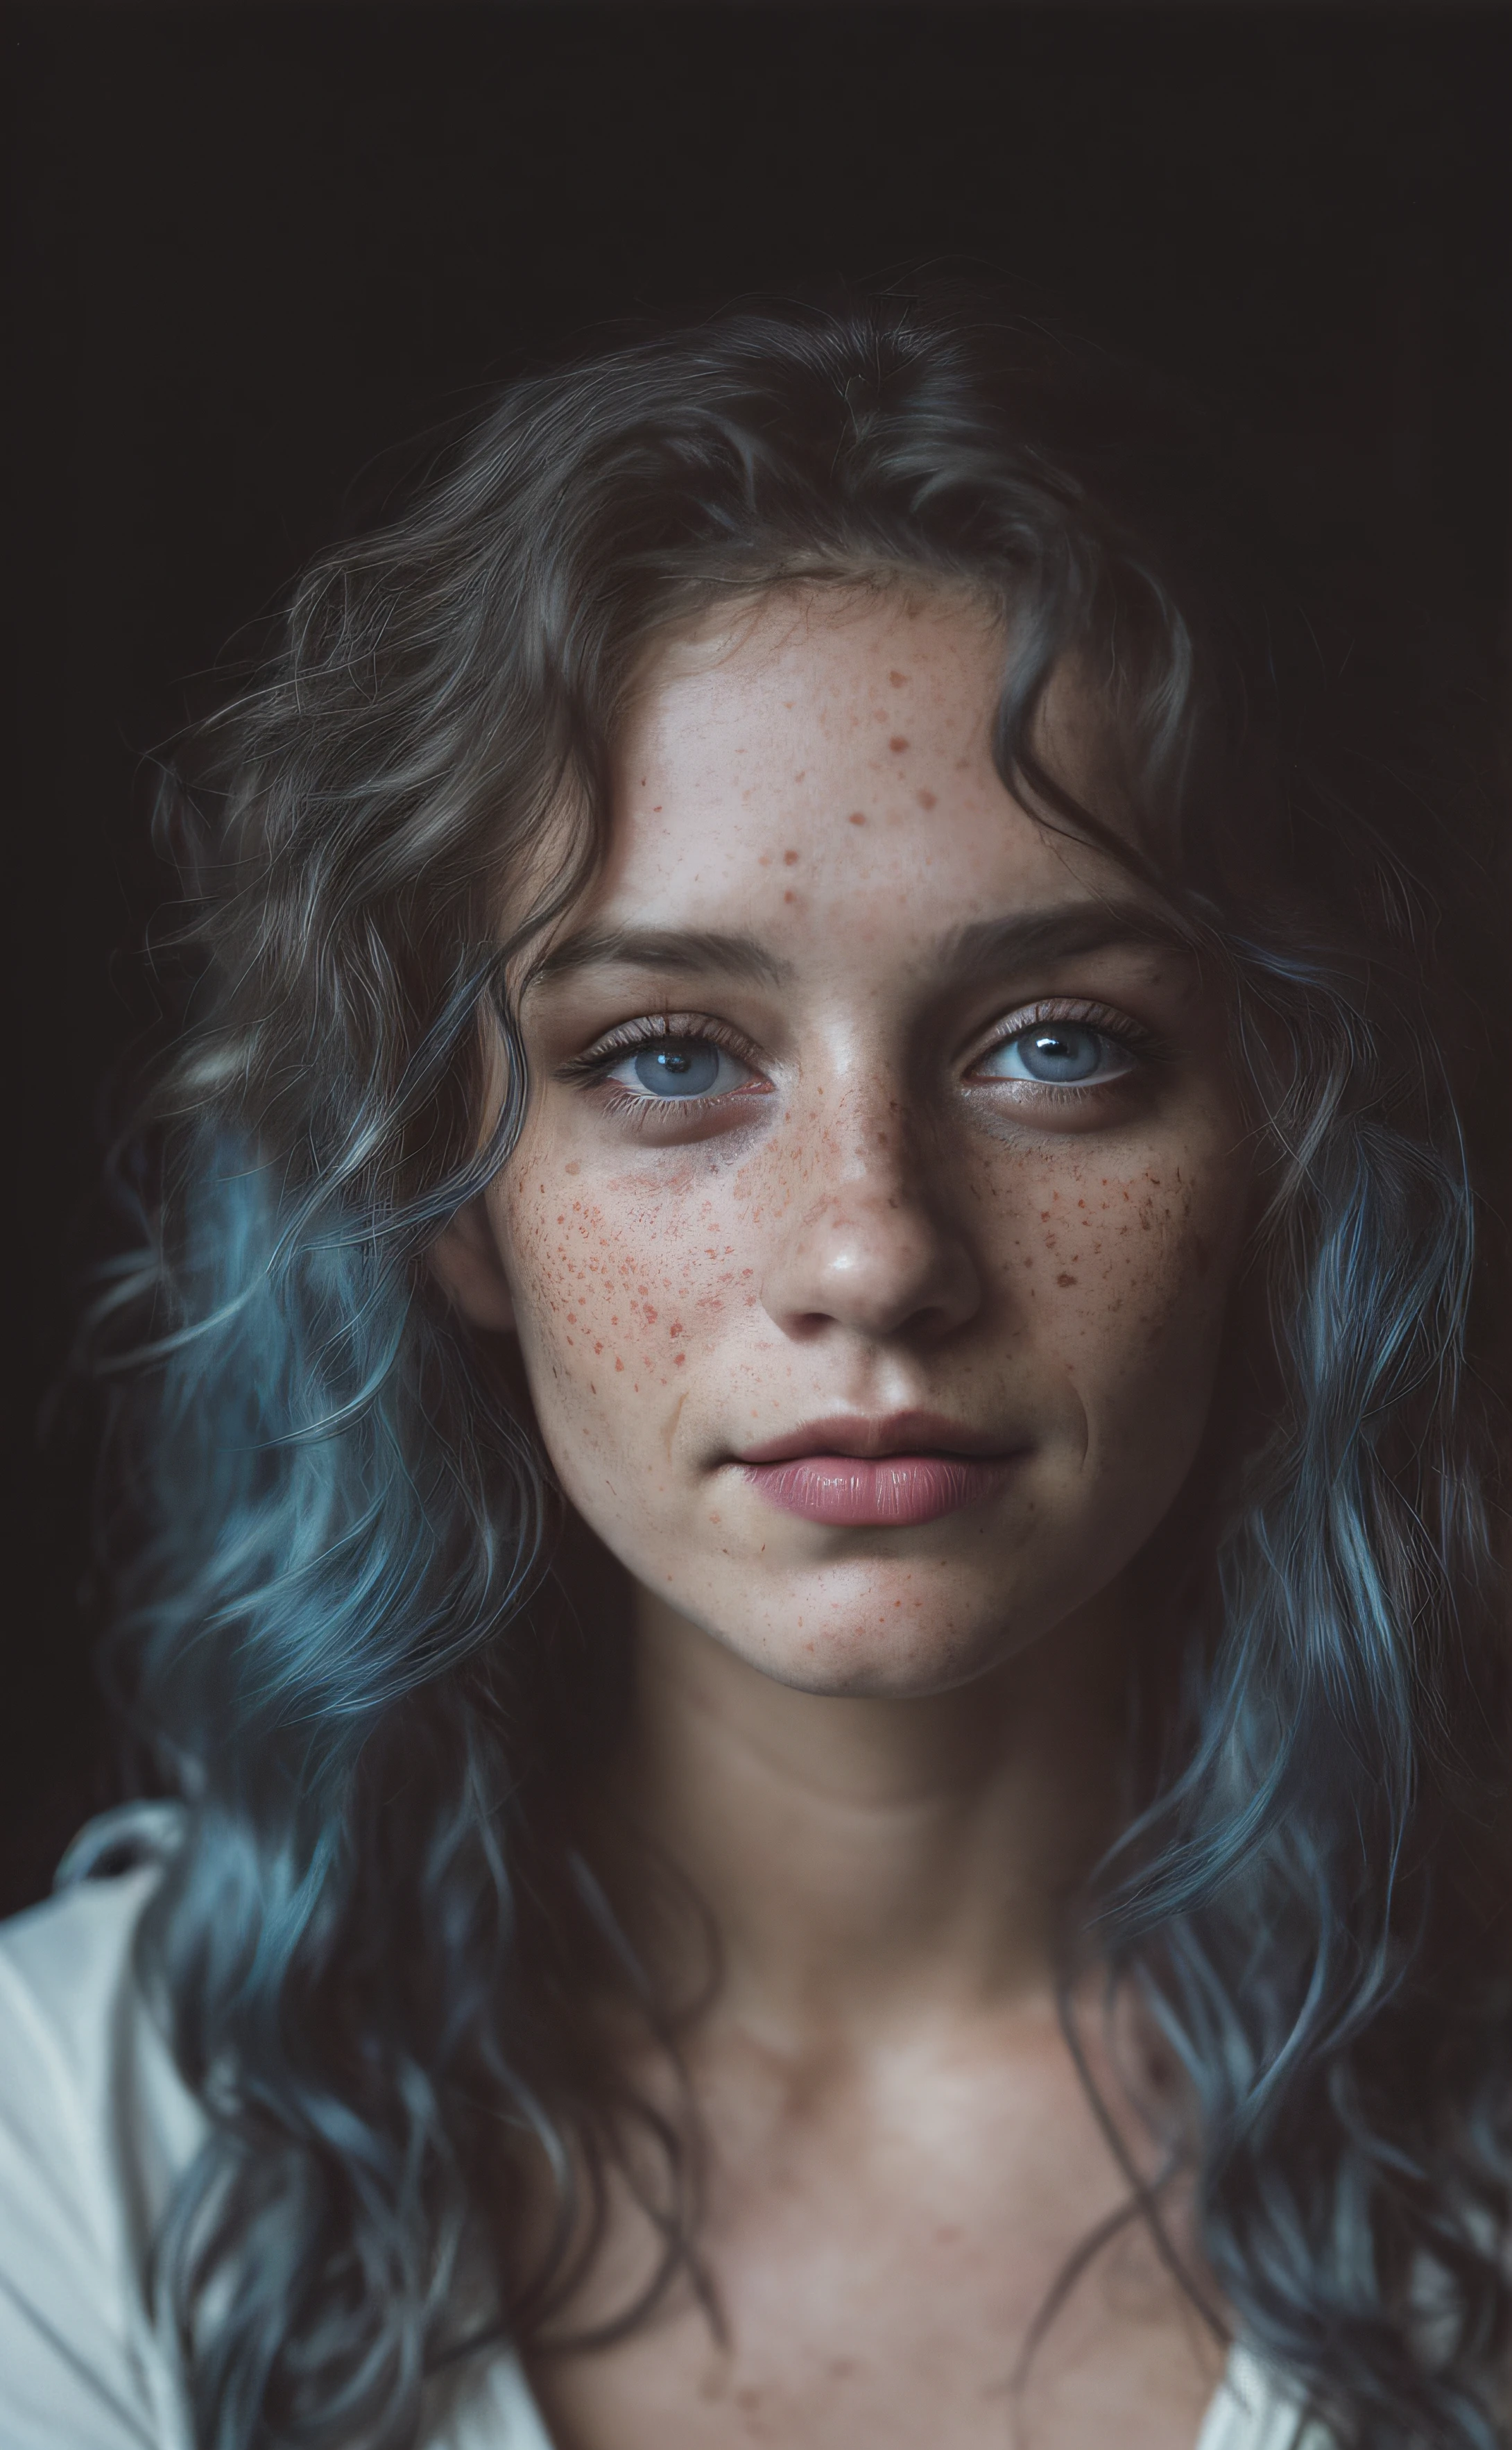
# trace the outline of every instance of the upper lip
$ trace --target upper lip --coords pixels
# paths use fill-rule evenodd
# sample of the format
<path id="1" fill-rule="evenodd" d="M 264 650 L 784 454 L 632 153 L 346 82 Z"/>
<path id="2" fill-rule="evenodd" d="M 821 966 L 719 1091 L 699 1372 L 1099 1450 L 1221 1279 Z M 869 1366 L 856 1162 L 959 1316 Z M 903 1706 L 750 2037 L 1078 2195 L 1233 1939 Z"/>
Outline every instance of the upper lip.
<path id="1" fill-rule="evenodd" d="M 992 1432 L 978 1430 L 928 1410 L 905 1410 L 884 1416 L 839 1415 L 812 1421 L 772 1439 L 738 1451 L 735 1460 L 748 1465 L 773 1464 L 824 1452 L 874 1460 L 900 1453 L 929 1453 L 998 1458 L 1017 1450 L 1013 1442 Z"/>

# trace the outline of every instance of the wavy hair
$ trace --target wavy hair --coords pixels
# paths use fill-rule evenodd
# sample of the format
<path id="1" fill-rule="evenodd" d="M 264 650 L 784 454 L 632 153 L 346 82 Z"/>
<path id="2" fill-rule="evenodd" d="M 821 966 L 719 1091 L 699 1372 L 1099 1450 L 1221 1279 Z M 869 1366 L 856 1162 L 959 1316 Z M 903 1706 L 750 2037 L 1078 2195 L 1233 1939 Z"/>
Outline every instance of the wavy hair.
<path id="1" fill-rule="evenodd" d="M 889 299 L 738 312 L 517 383 L 383 531 L 333 550 L 300 583 L 274 652 L 227 710 L 194 737 L 166 809 L 193 912 L 190 1010 L 123 1164 L 138 1227 L 102 1292 L 94 1336 L 116 1412 L 114 1687 L 190 1821 L 143 1931 L 142 1960 L 212 2129 L 160 2241 L 156 2281 L 182 2332 L 200 2450 L 408 2450 L 430 2375 L 483 2343 L 549 2330 L 597 2246 L 611 2180 L 629 2182 L 662 2245 L 658 2281 L 696 2267 L 697 2168 L 687 2124 L 634 2096 L 605 2036 L 604 1999 L 628 2003 L 675 2057 L 678 2021 L 628 1951 L 578 1816 L 613 1738 L 623 1683 L 622 1613 L 558 1496 L 504 1353 L 459 1324 L 424 1264 L 428 1242 L 508 1157 L 529 1092 L 505 982 L 601 856 L 619 710 L 657 632 L 759 589 L 926 580 L 999 607 L 1008 643 L 995 749 L 1002 779 L 1050 824 L 1098 841 L 1139 873 L 1229 982 L 1266 1188 L 1203 1468 L 1158 1555 L 1133 1720 L 1129 1826 L 1087 1901 L 1086 1928 L 1116 1991 L 1136 1993 L 1186 2074 L 1201 2249 L 1240 2331 L 1353 2445 L 1490 2450 L 1509 2345 L 1508 1614 L 1498 1531 L 1503 1259 L 1491 1168 L 1511 1043 L 1495 965 L 1503 904 L 1491 804 L 1444 726 L 1421 642 L 1383 662 L 1362 610 L 1330 627 L 1255 554 L 1268 513 L 1228 476 L 1207 420 L 1102 355 L 961 301 Z M 1046 683 L 1076 657 L 1116 736 L 1121 828 L 1072 799 L 1036 749 Z M 481 1013 L 505 1047 L 508 1094 L 485 1140 Z"/>

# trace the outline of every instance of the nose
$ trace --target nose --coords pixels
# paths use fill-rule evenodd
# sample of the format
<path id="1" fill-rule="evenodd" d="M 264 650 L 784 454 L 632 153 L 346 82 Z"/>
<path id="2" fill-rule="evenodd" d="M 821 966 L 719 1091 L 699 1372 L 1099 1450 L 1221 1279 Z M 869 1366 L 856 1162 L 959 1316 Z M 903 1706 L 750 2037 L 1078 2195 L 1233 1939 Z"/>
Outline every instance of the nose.
<path id="1" fill-rule="evenodd" d="M 849 1129 L 824 1132 L 819 1144 L 835 1168 L 816 1198 L 812 1167 L 804 1167 L 806 1198 L 790 1232 L 771 1256 L 762 1286 L 763 1306 L 786 1334 L 804 1340 L 836 1327 L 867 1338 L 910 1337 L 936 1342 L 968 1323 L 981 1307 L 982 1283 L 966 1237 L 951 1217 L 926 1157 L 900 1144 L 896 1128 L 870 1126 L 854 1115 Z"/>

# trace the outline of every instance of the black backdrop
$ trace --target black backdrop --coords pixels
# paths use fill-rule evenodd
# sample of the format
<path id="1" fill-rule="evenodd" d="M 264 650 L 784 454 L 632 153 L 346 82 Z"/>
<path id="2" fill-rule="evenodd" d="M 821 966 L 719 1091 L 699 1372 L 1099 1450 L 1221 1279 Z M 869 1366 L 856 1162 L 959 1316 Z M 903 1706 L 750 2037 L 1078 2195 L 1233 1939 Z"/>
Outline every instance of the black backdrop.
<path id="1" fill-rule="evenodd" d="M 1417 583 L 1450 601 L 1493 665 L 1504 643 L 1512 424 L 1512 203 L 1505 175 L 1512 16 L 1492 8 L 1055 6 L 482 6 L 48 4 L 6 16 L 13 206 L 7 333 L 15 351 L 10 674 L 18 694 L 5 751 L 5 897 L 13 920 L 9 1211 L 18 1230 L 6 1285 L 16 1335 L 0 1694 L 0 1907 L 41 1894 L 61 1842 L 112 1781 L 87 1664 L 87 1441 L 38 1435 L 39 1408 L 65 1354 L 104 1078 L 149 1007 L 132 947 L 162 887 L 145 846 L 145 756 L 204 698 L 209 666 L 317 543 L 383 496 L 410 438 L 456 415 L 484 386 L 603 317 L 703 305 L 732 292 L 964 257 L 1232 399 L 1294 471 L 1305 518 L 1341 554 L 1411 554 Z"/>

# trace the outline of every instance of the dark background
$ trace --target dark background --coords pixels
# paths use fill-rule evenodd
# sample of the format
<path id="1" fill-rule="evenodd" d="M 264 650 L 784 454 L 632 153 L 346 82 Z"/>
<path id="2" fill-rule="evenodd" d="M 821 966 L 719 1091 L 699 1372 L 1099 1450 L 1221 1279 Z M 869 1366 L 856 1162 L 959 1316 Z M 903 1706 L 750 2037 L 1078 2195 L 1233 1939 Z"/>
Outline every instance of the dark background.
<path id="1" fill-rule="evenodd" d="M 5 16 L 11 204 L 6 331 L 16 379 L 8 455 L 16 523 L 5 588 L 15 705 L 5 744 L 5 896 L 13 924 L 6 1209 L 17 1231 L 4 1287 L 14 1329 L 0 1689 L 0 1909 L 40 1895 L 71 1827 L 113 1792 L 109 1746 L 92 1698 L 86 1599 L 87 1440 L 37 1426 L 67 1350 L 106 1077 L 151 1009 L 135 945 L 164 885 L 145 848 L 146 757 L 213 689 L 214 661 L 323 538 L 377 507 L 414 456 L 396 447 L 458 415 L 487 385 L 607 316 L 700 307 L 732 292 L 963 258 L 1235 401 L 1328 554 L 1365 566 L 1381 556 L 1450 609 L 1492 678 L 1503 668 L 1512 460 L 1512 17 L 1501 9 L 1186 6 L 919 7 L 367 5 L 76 7 L 58 1 Z"/>

